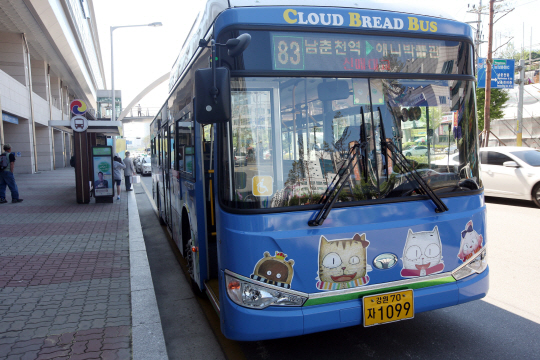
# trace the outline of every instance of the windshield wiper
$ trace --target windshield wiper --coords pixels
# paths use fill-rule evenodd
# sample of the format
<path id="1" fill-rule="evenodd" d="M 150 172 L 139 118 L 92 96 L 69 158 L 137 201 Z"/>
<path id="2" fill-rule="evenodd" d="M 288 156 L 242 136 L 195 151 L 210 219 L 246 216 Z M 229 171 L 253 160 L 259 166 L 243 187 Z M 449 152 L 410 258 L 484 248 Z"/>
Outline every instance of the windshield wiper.
<path id="1" fill-rule="evenodd" d="M 450 210 L 434 192 L 417 171 L 392 141 L 386 138 L 384 124 L 380 107 L 378 108 L 379 114 L 379 118 L 381 125 L 381 150 L 386 149 L 390 151 L 393 156 L 393 160 L 399 168 L 401 173 L 406 177 L 409 182 L 411 182 L 410 176 L 419 186 L 420 192 L 427 196 L 432 200 L 436 207 L 435 211 L 439 213 Z M 385 151 L 385 156 L 387 156 L 387 151 Z M 399 132 L 399 128 L 395 130 Z M 395 134 L 393 138 L 396 138 Z M 388 162 L 386 162 L 386 163 L 388 167 Z"/>
<path id="2" fill-rule="evenodd" d="M 344 186 L 351 174 L 350 167 L 354 168 L 358 163 L 358 156 L 362 156 L 360 151 L 362 146 L 365 146 L 365 143 L 359 144 L 357 143 L 349 150 L 348 157 L 342 164 L 337 174 L 332 181 L 321 198 L 319 204 L 323 203 L 323 206 L 317 214 L 316 218 L 308 221 L 308 226 L 318 226 L 322 225 L 329 214 Z"/>

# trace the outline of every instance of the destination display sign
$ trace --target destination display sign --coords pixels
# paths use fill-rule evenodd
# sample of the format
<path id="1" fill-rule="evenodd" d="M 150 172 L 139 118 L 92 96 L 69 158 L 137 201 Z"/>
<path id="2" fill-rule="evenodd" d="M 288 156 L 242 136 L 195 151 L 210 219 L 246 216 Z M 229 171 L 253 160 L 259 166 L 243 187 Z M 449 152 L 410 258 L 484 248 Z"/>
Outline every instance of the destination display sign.
<path id="1" fill-rule="evenodd" d="M 273 70 L 310 71 L 345 71 L 394 72 L 448 74 L 458 74 L 457 61 L 461 46 L 467 46 L 461 42 L 451 41 L 398 37 L 340 34 L 316 33 L 295 33 L 271 32 L 272 64 Z"/>

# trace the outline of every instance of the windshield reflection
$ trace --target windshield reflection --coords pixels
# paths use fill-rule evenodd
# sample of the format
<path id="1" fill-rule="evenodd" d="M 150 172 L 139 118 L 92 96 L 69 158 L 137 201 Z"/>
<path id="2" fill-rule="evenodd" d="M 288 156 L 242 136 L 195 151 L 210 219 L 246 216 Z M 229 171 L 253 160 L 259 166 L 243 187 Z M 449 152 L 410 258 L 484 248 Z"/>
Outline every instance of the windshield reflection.
<path id="1" fill-rule="evenodd" d="M 237 208 L 270 208 L 317 204 L 349 156 L 357 156 L 359 160 L 352 167 L 345 170 L 351 173 L 336 202 L 350 202 L 412 196 L 419 194 L 416 183 L 394 163 L 394 157 L 380 145 L 382 141 L 392 141 L 430 187 L 440 195 L 448 192 L 465 191 L 481 187 L 478 172 L 475 111 L 473 85 L 466 81 L 431 80 L 297 78 L 235 78 L 232 82 L 232 120 L 226 134 L 230 148 L 223 148 L 223 163 L 227 181 L 221 181 L 221 194 L 227 205 Z M 359 144 L 356 151 L 349 151 Z"/>

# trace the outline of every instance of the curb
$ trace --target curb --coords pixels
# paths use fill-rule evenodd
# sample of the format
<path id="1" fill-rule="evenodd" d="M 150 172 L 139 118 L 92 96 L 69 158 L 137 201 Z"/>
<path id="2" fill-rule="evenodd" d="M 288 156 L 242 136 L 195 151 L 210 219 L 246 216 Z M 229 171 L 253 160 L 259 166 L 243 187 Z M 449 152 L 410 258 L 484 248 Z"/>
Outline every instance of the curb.
<path id="1" fill-rule="evenodd" d="M 155 294 L 142 231 L 136 199 L 135 195 L 135 191 L 130 191 L 128 197 L 129 239 L 130 269 L 131 299 L 132 313 L 132 358 L 136 360 L 159 359 L 168 359 L 159 311 Z"/>

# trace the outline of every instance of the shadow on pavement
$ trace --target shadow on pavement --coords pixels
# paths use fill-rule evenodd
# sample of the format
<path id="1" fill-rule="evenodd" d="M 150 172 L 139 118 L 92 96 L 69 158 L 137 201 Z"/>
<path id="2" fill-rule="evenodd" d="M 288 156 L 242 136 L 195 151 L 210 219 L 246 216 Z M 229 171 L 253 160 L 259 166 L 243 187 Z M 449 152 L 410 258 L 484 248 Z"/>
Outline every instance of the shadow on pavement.
<path id="1" fill-rule="evenodd" d="M 486 203 L 491 203 L 495 204 L 512 206 L 523 207 L 535 208 L 538 209 L 538 207 L 531 201 L 504 198 L 487 196 L 485 198 Z"/>
<path id="2" fill-rule="evenodd" d="M 484 359 L 537 358 L 540 351 L 540 325 L 527 319 L 482 301 L 476 301 L 470 303 L 416 315 L 416 319 L 368 328 L 358 326 L 297 337 L 255 342 L 240 343 L 247 359 L 334 359 L 338 360 L 359 358 L 394 359 L 410 358 L 417 359 Z"/>

